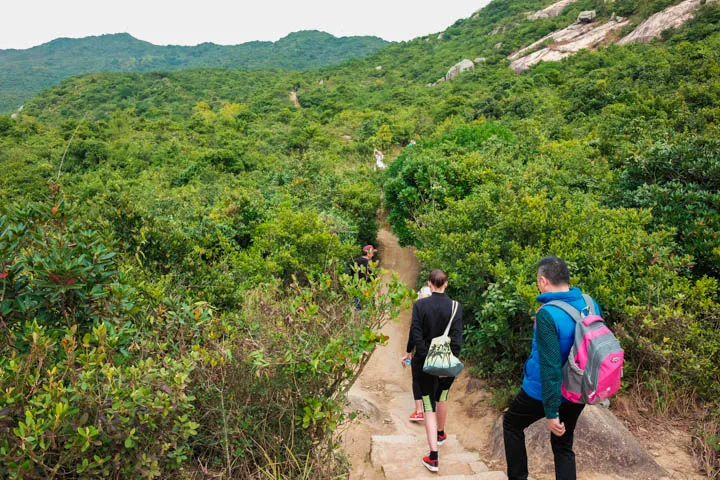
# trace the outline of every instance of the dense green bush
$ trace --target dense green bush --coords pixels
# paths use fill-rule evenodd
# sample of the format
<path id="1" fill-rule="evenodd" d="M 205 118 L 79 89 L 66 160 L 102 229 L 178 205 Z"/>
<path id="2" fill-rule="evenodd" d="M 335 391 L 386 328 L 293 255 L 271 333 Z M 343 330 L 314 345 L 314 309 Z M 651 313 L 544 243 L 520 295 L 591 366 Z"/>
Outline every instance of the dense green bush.
<path id="1" fill-rule="evenodd" d="M 720 140 L 695 137 L 659 142 L 628 160 L 619 182 L 618 200 L 622 205 L 652 209 L 655 224 L 660 227 L 671 227 L 675 229 L 677 241 L 685 252 L 695 258 L 695 275 L 709 274 L 719 278 L 720 271 Z"/>
<path id="2" fill-rule="evenodd" d="M 193 397 L 186 392 L 193 365 L 190 358 L 169 358 L 132 324 L 139 314 L 139 298 L 125 276 L 117 272 L 116 253 L 104 246 L 100 234 L 82 228 L 72 220 L 72 210 L 65 202 L 52 207 L 34 204 L 8 210 L 0 219 L 0 254 L 4 265 L 0 277 L 0 338 L 0 383 L 3 393 L 0 397 L 0 475 L 9 478 L 105 478 L 115 475 L 152 478 L 181 465 L 191 452 L 188 442 L 199 426 L 187 417 L 193 410 Z"/>

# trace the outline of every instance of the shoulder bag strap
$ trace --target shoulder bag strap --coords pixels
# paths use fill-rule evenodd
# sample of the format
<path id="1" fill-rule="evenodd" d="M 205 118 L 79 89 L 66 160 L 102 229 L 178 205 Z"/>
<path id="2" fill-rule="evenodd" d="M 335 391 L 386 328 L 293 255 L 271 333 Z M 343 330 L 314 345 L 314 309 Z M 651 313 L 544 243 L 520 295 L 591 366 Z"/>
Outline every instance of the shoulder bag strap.
<path id="1" fill-rule="evenodd" d="M 451 316 L 447 326 L 444 332 L 443 336 L 448 336 L 450 328 L 455 316 L 458 309 L 458 302 L 453 300 L 452 303 Z"/>

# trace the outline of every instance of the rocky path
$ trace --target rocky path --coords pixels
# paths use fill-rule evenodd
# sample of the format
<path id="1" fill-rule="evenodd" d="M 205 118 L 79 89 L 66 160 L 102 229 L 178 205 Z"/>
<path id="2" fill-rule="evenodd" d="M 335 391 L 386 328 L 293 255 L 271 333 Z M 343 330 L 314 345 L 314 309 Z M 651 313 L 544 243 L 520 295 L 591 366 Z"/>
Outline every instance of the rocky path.
<path id="1" fill-rule="evenodd" d="M 352 465 L 350 479 L 394 479 L 434 478 L 439 476 L 426 470 L 420 461 L 428 451 L 423 423 L 409 422 L 408 417 L 414 407 L 411 389 L 411 370 L 402 368 L 400 358 L 404 352 L 410 321 L 410 311 L 402 313 L 398 321 L 389 323 L 382 332 L 390 337 L 387 345 L 377 349 L 349 393 L 350 409 L 361 412 L 360 419 L 355 421 L 344 435 L 344 446 Z M 463 372 L 458 378 L 450 393 L 447 432 L 450 438 L 440 449 L 440 477 L 460 480 L 499 480 L 507 478 L 503 472 L 491 472 L 478 451 L 480 446 L 486 442 L 491 424 L 487 418 L 471 415 L 473 403 L 482 400 L 482 394 L 466 394 L 468 380 Z M 420 266 L 411 249 L 399 247 L 397 238 L 384 228 L 378 238 L 382 266 L 387 270 L 399 272 L 402 281 L 414 287 Z"/>
<path id="2" fill-rule="evenodd" d="M 439 477 L 457 480 L 505 480 L 503 461 L 491 460 L 490 435 L 493 424 L 498 416 L 497 411 L 489 406 L 489 394 L 482 383 L 463 372 L 456 380 L 449 397 L 449 416 L 446 430 L 450 438 L 440 449 L 440 471 L 438 475 L 427 471 L 421 463 L 421 458 L 428 452 L 423 424 L 407 420 L 414 407 L 411 390 L 411 372 L 401 367 L 400 360 L 405 348 L 410 321 L 410 311 L 402 313 L 398 320 L 385 326 L 382 332 L 390 338 L 387 345 L 377 348 L 362 373 L 349 392 L 350 411 L 360 412 L 358 417 L 343 434 L 343 447 L 351 463 L 350 480 L 408 480 Z M 639 436 L 643 445 L 674 480 L 702 480 L 688 452 L 690 440 L 688 433 L 669 426 Z M 412 249 L 399 247 L 397 239 L 387 228 L 382 228 L 378 238 L 382 266 L 387 270 L 398 272 L 402 281 L 414 288 L 420 267 Z M 632 477 L 583 472 L 578 473 L 579 480 L 630 480 Z M 550 480 L 555 477 L 550 473 L 532 473 L 536 480 Z"/>
<path id="3" fill-rule="evenodd" d="M 296 91 L 292 90 L 289 95 L 289 99 L 296 108 L 302 108 L 301 104 L 299 102 Z"/>

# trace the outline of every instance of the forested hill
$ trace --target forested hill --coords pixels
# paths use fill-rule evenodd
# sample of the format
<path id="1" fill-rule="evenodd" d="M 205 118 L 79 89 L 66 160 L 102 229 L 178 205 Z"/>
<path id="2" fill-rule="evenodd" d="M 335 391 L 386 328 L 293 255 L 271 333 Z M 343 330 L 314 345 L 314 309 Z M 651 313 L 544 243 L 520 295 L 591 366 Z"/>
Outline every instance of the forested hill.
<path id="1" fill-rule="evenodd" d="M 403 244 L 413 245 L 424 270 L 439 267 L 450 272 L 449 294 L 463 303 L 464 357 L 494 387 L 499 407 L 519 385 L 532 334 L 538 258 L 552 253 L 567 259 L 574 283 L 595 297 L 626 352 L 623 403 L 646 416 L 680 418 L 693 438 L 700 466 L 709 475 L 720 475 L 720 95 L 720 2 L 693 0 L 693 16 L 648 43 L 617 44 L 652 15 L 674 6 L 672 0 L 578 0 L 551 17 L 529 18 L 550 4 L 542 0 L 498 0 L 439 34 L 391 45 L 363 58 L 312 71 L 251 71 L 201 70 L 137 73 L 97 73 L 70 78 L 30 99 L 22 112 L 0 118 L 0 377 L 0 478 L 191 477 L 201 469 L 230 478 L 337 478 L 347 473 L 336 442 L 344 421 L 345 393 L 375 345 L 386 340 L 378 330 L 412 295 L 395 282 L 386 289 L 362 282 L 349 267 L 363 244 L 375 242 L 380 207 Z M 552 42 L 543 37 L 562 29 L 601 26 L 609 21 L 620 26 L 610 38 L 561 61 L 541 62 L 518 74 L 507 56 L 538 41 L 537 52 Z M 474 68 L 438 83 L 463 58 L 474 61 Z M 386 151 L 388 171 L 374 171 L 373 148 Z M 593 23 L 580 25 L 578 16 L 594 9 Z"/>
<path id="2" fill-rule="evenodd" d="M 293 33 L 275 42 L 250 42 L 238 45 L 227 46 L 205 43 L 195 46 L 158 46 L 135 38 L 128 34 L 111 34 L 78 39 L 60 38 L 39 46 L 23 50 L 0 50 L 0 112 L 14 110 L 33 94 L 74 75 L 96 72 L 136 72 L 176 70 L 194 68 L 213 68 L 254 70 L 265 69 L 302 70 L 337 64 L 348 59 L 363 57 L 385 46 L 387 42 L 377 37 L 335 37 L 327 33 L 316 31 L 302 31 Z"/>

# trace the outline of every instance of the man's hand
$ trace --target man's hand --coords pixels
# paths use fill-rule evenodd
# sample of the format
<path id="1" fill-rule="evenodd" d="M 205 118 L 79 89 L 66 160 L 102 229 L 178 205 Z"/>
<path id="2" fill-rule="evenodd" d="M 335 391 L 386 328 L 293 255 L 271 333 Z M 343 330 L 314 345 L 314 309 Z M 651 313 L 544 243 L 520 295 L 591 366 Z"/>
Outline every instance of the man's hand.
<path id="1" fill-rule="evenodd" d="M 560 422 L 559 418 L 555 418 L 553 419 L 547 419 L 547 426 L 550 431 L 556 436 L 561 437 L 565 432 L 565 428 L 564 423 Z"/>
<path id="2" fill-rule="evenodd" d="M 406 368 L 407 366 L 405 362 L 407 360 L 411 359 L 411 354 L 409 353 L 404 353 L 406 354 L 402 357 L 401 361 L 403 368 Z"/>

